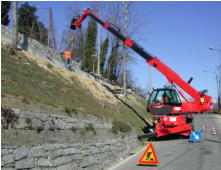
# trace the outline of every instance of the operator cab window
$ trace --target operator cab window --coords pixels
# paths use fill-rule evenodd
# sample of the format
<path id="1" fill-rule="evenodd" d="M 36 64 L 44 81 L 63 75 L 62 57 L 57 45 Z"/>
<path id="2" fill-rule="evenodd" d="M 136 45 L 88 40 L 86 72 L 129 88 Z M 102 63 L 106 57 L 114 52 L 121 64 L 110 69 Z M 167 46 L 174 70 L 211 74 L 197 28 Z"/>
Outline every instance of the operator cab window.
<path id="1" fill-rule="evenodd" d="M 155 91 L 154 89 L 151 95 L 149 100 L 148 105 L 152 105 L 153 107 L 153 105 L 168 104 L 168 105 L 181 104 L 181 101 L 176 91 L 177 90 L 171 89 L 161 89 L 163 90 L 156 89 Z"/>

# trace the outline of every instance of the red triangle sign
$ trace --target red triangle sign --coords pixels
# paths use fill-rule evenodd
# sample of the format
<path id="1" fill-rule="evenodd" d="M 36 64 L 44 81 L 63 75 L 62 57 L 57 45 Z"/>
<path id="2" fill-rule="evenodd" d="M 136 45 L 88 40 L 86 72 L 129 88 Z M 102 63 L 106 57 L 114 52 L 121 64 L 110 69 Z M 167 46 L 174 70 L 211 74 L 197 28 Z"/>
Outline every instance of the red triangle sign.
<path id="1" fill-rule="evenodd" d="M 150 143 L 144 153 L 140 158 L 137 163 L 138 164 L 154 165 L 158 165 L 159 163 L 155 152 L 153 147 L 152 143 Z"/>

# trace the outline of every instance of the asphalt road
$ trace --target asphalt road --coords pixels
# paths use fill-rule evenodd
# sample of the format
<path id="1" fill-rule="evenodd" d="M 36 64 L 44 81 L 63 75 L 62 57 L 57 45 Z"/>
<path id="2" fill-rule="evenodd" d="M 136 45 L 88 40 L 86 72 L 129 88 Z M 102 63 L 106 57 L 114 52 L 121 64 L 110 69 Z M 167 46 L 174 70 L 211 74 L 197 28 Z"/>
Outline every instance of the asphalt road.
<path id="1" fill-rule="evenodd" d="M 221 170 L 221 116 L 213 114 L 199 114 L 195 116 L 194 122 L 195 124 L 195 130 L 201 131 L 204 123 L 205 127 L 205 131 L 202 131 L 202 138 L 199 143 L 195 143 L 189 142 L 189 139 L 173 138 L 175 139 L 165 139 L 158 141 L 153 141 L 154 148 L 156 152 L 159 162 L 159 166 L 151 166 L 137 165 L 136 163 L 145 151 L 146 147 L 142 150 L 129 158 L 113 166 L 111 169 L 116 170 L 141 170 L 145 169 L 156 170 L 196 170 Z M 216 135 L 212 135 L 211 129 L 211 125 L 214 125 L 216 129 Z"/>

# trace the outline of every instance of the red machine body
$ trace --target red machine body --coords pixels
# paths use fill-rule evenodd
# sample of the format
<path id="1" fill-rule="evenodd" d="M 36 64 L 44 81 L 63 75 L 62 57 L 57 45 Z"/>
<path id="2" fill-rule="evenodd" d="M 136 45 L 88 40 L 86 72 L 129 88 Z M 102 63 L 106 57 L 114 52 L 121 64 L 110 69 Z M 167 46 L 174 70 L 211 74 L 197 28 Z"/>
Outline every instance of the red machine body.
<path id="1" fill-rule="evenodd" d="M 156 125 L 155 131 L 158 137 L 164 136 L 170 134 L 179 134 L 184 136 L 188 136 L 192 129 L 191 125 L 186 123 L 186 117 L 185 119 L 184 115 L 172 116 L 164 115 L 161 117 L 161 121 Z"/>
<path id="2" fill-rule="evenodd" d="M 190 85 L 191 81 L 187 82 L 185 81 L 175 72 L 158 59 L 147 52 L 140 46 L 135 42 L 129 38 L 122 35 L 119 30 L 117 30 L 113 27 L 106 21 L 89 9 L 85 9 L 83 14 L 77 19 L 73 19 L 71 25 L 71 29 L 75 30 L 77 27 L 81 27 L 81 22 L 88 16 L 89 16 L 104 27 L 106 29 L 113 34 L 123 41 L 123 43 L 129 47 L 147 61 L 147 63 L 162 73 L 173 86 L 174 87 L 178 86 L 188 94 L 194 99 L 194 101 L 190 100 L 183 94 L 181 90 L 179 90 L 179 94 L 184 98 L 185 102 L 178 102 L 178 97 L 176 102 L 167 103 L 159 104 L 150 104 L 146 107 L 149 112 L 150 110 L 153 115 L 154 132 L 155 132 L 157 137 L 159 137 L 171 134 L 178 134 L 182 135 L 187 136 L 192 132 L 193 128 L 193 113 L 199 113 L 211 110 L 213 107 L 212 98 L 203 92 L 198 91 Z M 171 96 L 170 97 L 174 98 L 175 92 L 174 94 L 174 89 L 161 89 L 157 91 L 162 91 L 166 92 L 166 90 L 170 91 Z"/>

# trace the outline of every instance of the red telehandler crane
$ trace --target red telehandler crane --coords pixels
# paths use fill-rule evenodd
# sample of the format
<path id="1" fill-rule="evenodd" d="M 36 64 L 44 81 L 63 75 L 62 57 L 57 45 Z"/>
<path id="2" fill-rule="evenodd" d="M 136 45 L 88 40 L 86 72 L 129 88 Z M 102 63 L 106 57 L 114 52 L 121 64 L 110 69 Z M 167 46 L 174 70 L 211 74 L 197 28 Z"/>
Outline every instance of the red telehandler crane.
<path id="1" fill-rule="evenodd" d="M 115 29 L 111 24 L 106 21 L 89 9 L 85 9 L 82 15 L 77 18 L 78 19 L 73 18 L 71 24 L 70 28 L 74 30 L 78 27 L 80 28 L 83 20 L 88 16 L 89 16 L 122 41 L 126 45 L 146 60 L 147 63 L 162 73 L 167 79 L 171 83 L 172 87 L 161 88 L 153 90 L 147 103 L 147 111 L 151 112 L 153 119 L 153 133 L 142 135 L 142 137 L 159 137 L 168 135 L 172 134 L 176 134 L 184 136 L 189 136 L 194 129 L 193 122 L 194 113 L 200 113 L 208 111 L 213 109 L 212 97 L 205 94 L 208 90 L 198 91 L 190 85 L 192 78 L 187 82 L 185 81 L 175 72 L 158 59 L 147 52 L 139 45 L 135 42 L 129 38 L 122 35 L 119 30 Z M 185 96 L 181 90 L 178 90 L 176 86 L 178 86 L 182 89 L 194 99 L 193 101 L 189 99 Z M 184 100 L 183 102 L 180 97 L 181 95 Z"/>

